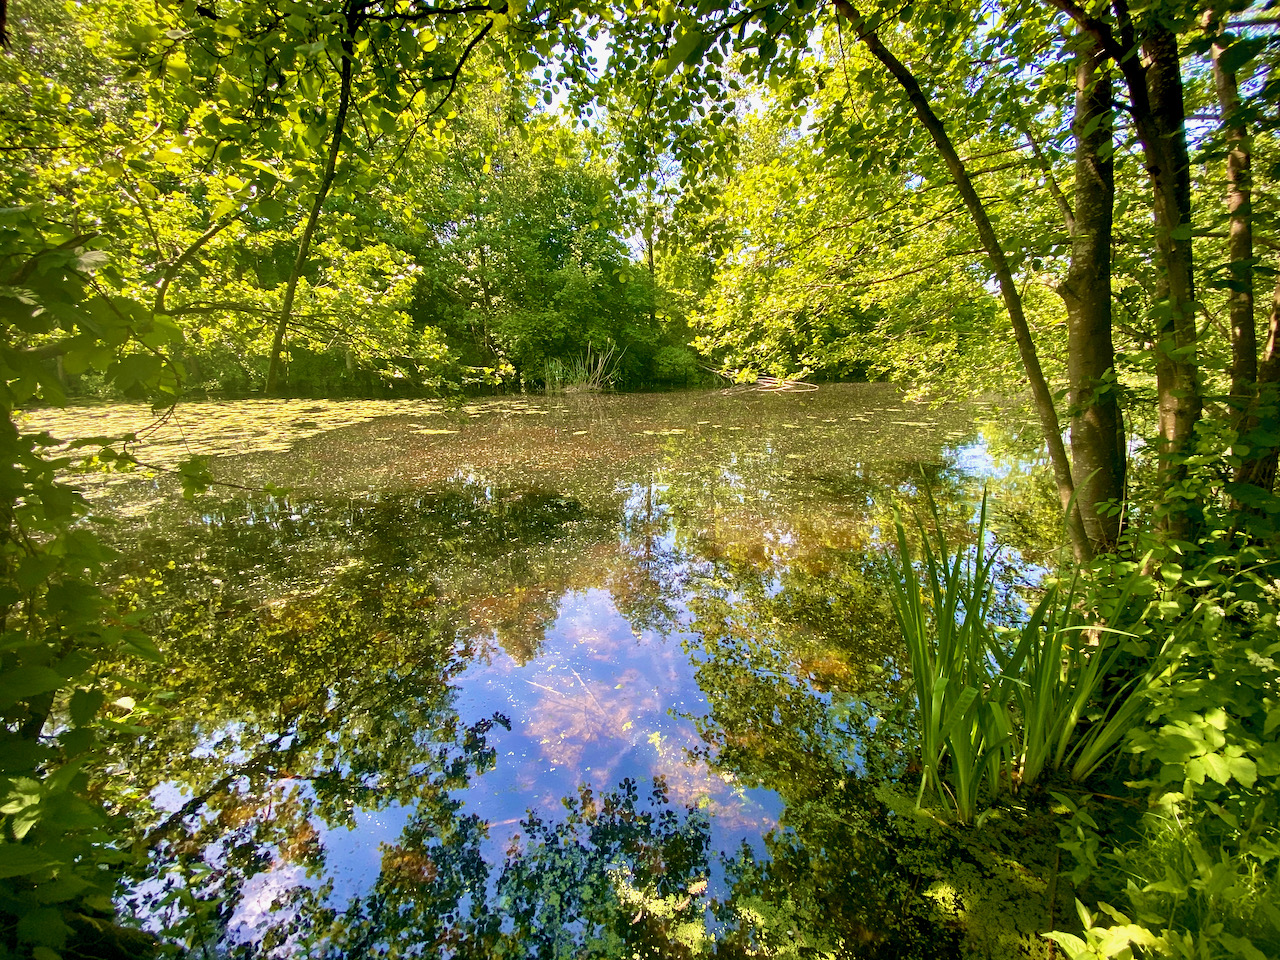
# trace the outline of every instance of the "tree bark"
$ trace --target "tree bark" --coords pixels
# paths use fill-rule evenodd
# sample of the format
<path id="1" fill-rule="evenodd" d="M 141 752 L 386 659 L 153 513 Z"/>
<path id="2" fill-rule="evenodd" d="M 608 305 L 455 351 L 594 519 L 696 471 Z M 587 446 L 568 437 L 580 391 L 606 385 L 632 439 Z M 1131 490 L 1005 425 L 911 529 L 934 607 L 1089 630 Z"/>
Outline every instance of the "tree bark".
<path id="1" fill-rule="evenodd" d="M 1076 139 L 1074 209 L 1068 223 L 1072 241 L 1071 264 L 1060 290 L 1068 313 L 1068 371 L 1071 426 L 1071 456 L 1078 500 L 1085 530 L 1096 552 L 1114 548 L 1120 532 L 1120 508 L 1125 496 L 1126 452 L 1123 422 L 1118 402 L 1112 324 L 1111 256 L 1114 197 L 1114 167 L 1112 157 L 1111 76 L 1101 68 L 1105 55 L 1095 43 L 1078 54 L 1073 132 Z"/>
<path id="2" fill-rule="evenodd" d="M 973 221 L 983 247 L 989 259 L 1011 322 L 1018 351 L 1031 388 L 1034 404 L 1040 421 L 1074 553 L 1078 560 L 1086 561 L 1094 554 L 1081 517 L 1061 427 L 1051 393 L 1040 365 L 1022 301 L 1005 254 L 984 206 L 943 124 L 933 111 L 916 78 L 883 44 L 876 33 L 847 0 L 836 0 L 836 7 L 850 23 L 860 41 L 889 71 L 905 92 L 917 116 L 930 135 L 944 161 Z"/>
<path id="3" fill-rule="evenodd" d="M 1254 286 L 1251 187 L 1251 151 L 1248 131 L 1239 118 L 1239 97 L 1236 73 L 1223 67 L 1222 56 L 1226 50 L 1218 25 L 1213 24 L 1214 32 L 1218 34 L 1212 48 L 1213 72 L 1224 124 L 1228 151 L 1226 163 L 1227 181 L 1227 207 L 1230 220 L 1228 241 L 1229 273 L 1228 303 L 1232 346 L 1231 393 L 1238 418 L 1242 417 L 1253 393 L 1258 376 L 1257 333 L 1254 315 Z"/>
<path id="4" fill-rule="evenodd" d="M 1222 58 L 1228 47 L 1223 40 L 1216 10 L 1206 15 L 1206 28 L 1215 35 L 1212 51 L 1214 79 L 1222 114 L 1228 153 L 1226 161 L 1229 259 L 1228 304 L 1232 346 L 1231 402 L 1236 433 L 1245 452 L 1234 473 L 1234 481 L 1272 492 L 1275 482 L 1278 446 L 1268 438 L 1275 434 L 1277 414 L 1277 383 L 1280 373 L 1276 339 L 1280 321 L 1280 283 L 1274 295 L 1263 362 L 1259 364 L 1254 293 L 1254 249 L 1252 227 L 1251 143 L 1248 129 L 1239 117 L 1240 105 L 1236 73 L 1223 65 Z M 1250 506 L 1238 497 L 1234 498 L 1236 509 L 1249 510 Z"/>
<path id="5" fill-rule="evenodd" d="M 1142 140 L 1152 183 L 1157 244 L 1164 265 L 1156 289 L 1157 340 L 1156 345 L 1156 368 L 1161 436 L 1164 443 L 1162 472 L 1166 489 L 1175 487 L 1187 474 L 1180 455 L 1184 453 L 1202 411 L 1196 352 L 1195 294 L 1191 232 L 1191 191 L 1190 168 L 1185 129 L 1185 108 L 1176 35 L 1162 25 L 1154 28 L 1143 41 L 1143 50 L 1149 64 L 1145 72 L 1149 112 L 1142 116 L 1135 110 L 1134 122 Z M 1174 533 L 1189 533 L 1185 512 L 1176 510 L 1165 524 Z"/>
<path id="6" fill-rule="evenodd" d="M 343 56 L 340 71 L 339 101 L 335 117 L 333 132 L 321 178 L 288 280 L 272 344 L 265 389 L 268 395 L 278 392 L 280 387 L 281 356 L 292 314 L 297 287 L 306 263 L 312 241 L 323 205 L 333 182 L 350 104 L 354 61 L 352 39 L 356 28 L 349 13 L 347 31 L 342 43 Z"/>
<path id="7" fill-rule="evenodd" d="M 1065 13 L 1094 38 L 1120 70 L 1129 94 L 1130 110 L 1152 187 L 1153 208 L 1161 272 L 1153 306 L 1160 441 L 1160 472 L 1165 494 L 1164 529 L 1177 537 L 1190 538 L 1195 526 L 1188 512 L 1191 502 L 1180 488 L 1187 474 L 1184 457 L 1201 414 L 1202 402 L 1196 355 L 1195 295 L 1193 269 L 1190 168 L 1185 127 L 1185 109 L 1177 36 L 1158 20 L 1140 37 L 1124 0 L 1112 0 L 1117 28 L 1093 15 L 1074 0 L 1044 0 L 1049 5 Z"/>
<path id="8" fill-rule="evenodd" d="M 1280 279 L 1276 280 L 1270 312 L 1266 343 L 1258 369 L 1256 392 L 1251 408 L 1249 422 L 1255 431 L 1265 431 L 1273 437 L 1280 429 Z M 1280 447 L 1271 439 L 1255 448 L 1241 466 L 1236 477 L 1237 481 L 1257 487 L 1267 493 L 1273 492 L 1277 474 L 1277 463 L 1280 458 Z"/>

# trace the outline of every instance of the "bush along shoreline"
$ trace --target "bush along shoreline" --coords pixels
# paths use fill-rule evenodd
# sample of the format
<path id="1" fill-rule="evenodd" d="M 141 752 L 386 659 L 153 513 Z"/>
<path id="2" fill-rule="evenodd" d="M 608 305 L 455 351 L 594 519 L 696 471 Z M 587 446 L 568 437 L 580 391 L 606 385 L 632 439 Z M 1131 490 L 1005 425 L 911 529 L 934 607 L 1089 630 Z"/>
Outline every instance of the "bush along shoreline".
<path id="1" fill-rule="evenodd" d="M 911 530 L 898 518 L 894 606 L 908 648 L 914 685 L 921 779 L 917 804 L 957 830 L 982 830 L 985 819 L 1036 792 L 1053 806 L 1060 833 L 1053 885 L 1075 901 L 1077 921 L 1042 931 L 1072 960 L 1088 957 L 1239 957 L 1258 960 L 1280 954 L 1280 894 L 1275 881 L 1280 862 L 1280 579 L 1268 517 L 1226 509 L 1206 519 L 1196 545 L 1171 541 L 1141 530 L 1131 531 L 1116 554 L 1104 555 L 1063 580 L 1048 582 L 1020 628 L 1000 628 L 993 622 L 991 569 L 999 551 L 985 531 L 985 502 L 976 527 L 962 546 L 948 543 L 936 516 Z M 1228 503 L 1219 490 L 1209 503 Z"/>

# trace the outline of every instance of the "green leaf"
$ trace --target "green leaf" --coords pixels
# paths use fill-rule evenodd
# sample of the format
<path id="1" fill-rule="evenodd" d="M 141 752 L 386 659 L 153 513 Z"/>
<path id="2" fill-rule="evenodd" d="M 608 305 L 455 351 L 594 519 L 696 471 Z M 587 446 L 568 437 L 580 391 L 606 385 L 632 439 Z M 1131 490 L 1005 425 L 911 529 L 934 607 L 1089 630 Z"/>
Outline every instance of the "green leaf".
<path id="1" fill-rule="evenodd" d="M 696 28 L 683 29 L 679 35 L 674 46 L 664 59 L 666 65 L 659 75 L 668 75 L 680 66 L 694 62 L 701 57 L 704 35 Z"/>
<path id="2" fill-rule="evenodd" d="M 1225 785 L 1231 779 L 1231 770 L 1227 759 L 1219 754 L 1207 754 L 1188 763 L 1188 775 L 1190 776 L 1192 765 L 1198 763 L 1203 772 L 1201 782 L 1203 782 L 1203 776 L 1206 775 L 1217 783 Z"/>
<path id="3" fill-rule="evenodd" d="M 1073 958 L 1080 957 L 1087 957 L 1089 953 L 1086 943 L 1078 937 L 1064 932 L 1054 931 L 1041 935 L 1063 947 L 1069 957 Z"/>
<path id="4" fill-rule="evenodd" d="M 1231 44 L 1218 58 L 1218 62 L 1224 71 L 1231 73 L 1237 72 L 1266 48 L 1267 40 L 1264 36 L 1247 39 L 1240 39 Z"/>
<path id="5" fill-rule="evenodd" d="M 281 220 L 286 215 L 286 208 L 281 202 L 273 197 L 265 197 L 255 202 L 254 211 L 257 215 L 273 222 Z"/>
<path id="6" fill-rule="evenodd" d="M 33 556 L 24 557 L 13 574 L 13 581 L 24 590 L 32 590 L 47 581 L 49 577 L 59 566 L 58 558 L 47 554 L 37 554 Z"/>
<path id="7" fill-rule="evenodd" d="M 205 456 L 195 455 L 181 462 L 178 467 L 183 487 L 183 495 L 188 498 L 205 491 L 214 482 L 212 474 L 209 468 L 209 458 Z"/>
<path id="8" fill-rule="evenodd" d="M 157 349 L 172 344 L 180 343 L 183 338 L 182 331 L 172 319 L 164 315 L 157 315 L 152 318 L 150 329 L 138 337 L 139 341 L 145 345 Z"/>
<path id="9" fill-rule="evenodd" d="M 1271 707 L 1268 711 L 1264 726 L 1264 736 L 1271 736 L 1280 726 L 1280 707 Z"/>
<path id="10" fill-rule="evenodd" d="M 152 354 L 131 354 L 118 360 L 110 372 L 110 376 L 122 390 L 136 385 L 153 383 L 158 379 L 164 363 L 159 357 Z"/>
<path id="11" fill-rule="evenodd" d="M 1218 935 L 1223 945 L 1227 947 L 1233 955 L 1244 960 L 1268 960 L 1268 956 L 1245 937 L 1239 937 L 1223 932 Z"/>
<path id="12" fill-rule="evenodd" d="M 1236 757 L 1227 760 L 1227 767 L 1230 774 L 1246 788 L 1254 786 L 1258 774 L 1255 762 L 1245 757 Z"/>
<path id="13" fill-rule="evenodd" d="M 42 819 L 42 807 L 38 804 L 33 804 L 12 815 L 10 823 L 10 828 L 14 838 L 20 842 L 29 832 Z"/>
<path id="14" fill-rule="evenodd" d="M 104 694 L 99 690 L 93 690 L 79 689 L 72 695 L 69 706 L 70 715 L 73 723 L 78 726 L 83 726 L 91 722 L 95 718 L 105 699 Z"/>
<path id="15" fill-rule="evenodd" d="M 52 857 L 44 850 L 30 845 L 11 843 L 0 843 L 0 878 L 5 878 L 30 875 L 57 865 L 60 861 L 56 858 Z"/>
<path id="16" fill-rule="evenodd" d="M 57 948 L 64 945 L 71 931 L 65 921 L 61 910 L 47 907 L 29 911 L 18 921 L 17 930 L 19 940 L 30 943 L 38 943 Z"/>
<path id="17" fill-rule="evenodd" d="M 234 198 L 228 198 L 221 201 L 213 207 L 212 214 L 213 219 L 219 219 L 239 208 L 240 203 L 238 199 Z"/>
<path id="18" fill-rule="evenodd" d="M 49 796 L 69 790 L 72 784 L 90 758 L 86 757 L 80 757 L 75 760 L 60 767 L 44 781 L 43 788 L 44 795 Z"/>
<path id="19" fill-rule="evenodd" d="M 14 736 L 14 738 L 0 742 L 0 772 L 11 774 L 21 772 L 34 771 L 38 765 L 47 760 L 50 755 L 49 749 L 42 744 Z"/>
<path id="20" fill-rule="evenodd" d="M 67 679 L 49 667 L 28 665 L 15 668 L 0 675 L 0 705 L 8 705 L 59 689 L 67 684 Z"/>

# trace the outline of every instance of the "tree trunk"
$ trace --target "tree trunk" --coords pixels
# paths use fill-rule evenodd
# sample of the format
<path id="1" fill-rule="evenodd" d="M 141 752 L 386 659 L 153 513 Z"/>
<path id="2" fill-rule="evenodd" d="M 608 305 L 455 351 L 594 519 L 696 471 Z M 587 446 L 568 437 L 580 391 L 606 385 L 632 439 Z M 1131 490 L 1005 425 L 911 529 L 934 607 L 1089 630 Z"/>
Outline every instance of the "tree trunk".
<path id="1" fill-rule="evenodd" d="M 1040 421 L 1074 553 L 1078 560 L 1088 560 L 1094 555 L 1076 500 L 1070 465 L 1052 395 L 1042 371 L 1021 299 L 1007 259 L 983 204 L 944 126 L 932 109 L 916 78 L 883 44 L 856 9 L 845 0 L 836 0 L 836 7 L 849 21 L 859 39 L 888 70 L 903 89 L 922 124 L 929 133 L 945 163 L 973 221 L 983 247 L 989 259 L 1010 319 L 1021 360 L 1031 388 L 1034 404 Z"/>
<path id="2" fill-rule="evenodd" d="M 496 358 L 500 358 L 501 354 L 493 340 L 491 330 L 491 325 L 495 316 L 494 306 L 488 278 L 488 269 L 487 248 L 483 243 L 477 246 L 478 266 L 476 279 L 480 290 L 482 303 L 481 322 L 479 333 L 482 346 Z"/>
<path id="3" fill-rule="evenodd" d="M 1238 482 L 1254 486 L 1269 494 L 1274 490 L 1280 448 L 1273 438 L 1280 430 L 1280 279 L 1276 281 L 1268 324 L 1267 342 L 1258 369 L 1256 391 L 1249 418 L 1254 431 L 1267 433 L 1268 439 L 1251 448 L 1251 453 L 1241 466 L 1236 477 Z M 1244 440 L 1250 441 L 1247 433 Z"/>
<path id="4" fill-rule="evenodd" d="M 1254 250 L 1252 230 L 1251 146 L 1248 128 L 1240 119 L 1240 106 L 1236 73 L 1225 68 L 1221 59 L 1227 48 L 1221 37 L 1221 26 L 1214 11 L 1206 16 L 1206 28 L 1216 36 L 1212 49 L 1214 78 L 1227 142 L 1227 208 L 1230 220 L 1228 239 L 1228 304 L 1232 344 L 1231 393 L 1233 419 L 1240 445 L 1247 451 L 1234 473 L 1235 482 L 1262 488 L 1269 493 L 1274 487 L 1277 459 L 1277 445 L 1268 439 L 1276 430 L 1277 378 L 1280 374 L 1280 363 L 1276 355 L 1276 335 L 1280 320 L 1280 284 L 1275 293 L 1263 363 L 1259 366 L 1254 296 Z M 1234 500 L 1237 509 L 1251 509 L 1238 496 Z"/>
<path id="5" fill-rule="evenodd" d="M 1156 292 L 1157 341 L 1155 354 L 1162 454 L 1161 471 L 1164 490 L 1177 497 L 1177 488 L 1186 476 L 1185 455 L 1202 408 L 1196 353 L 1197 342 L 1191 230 L 1191 181 L 1185 127 L 1185 109 L 1176 35 L 1159 25 L 1144 39 L 1143 50 L 1149 62 L 1146 72 L 1147 114 L 1135 110 L 1134 121 L 1143 144 L 1152 184 L 1156 239 L 1163 266 Z M 1170 533 L 1187 539 L 1194 527 L 1183 505 L 1167 501 L 1169 509 L 1163 524 Z"/>
<path id="6" fill-rule="evenodd" d="M 1130 111 L 1152 186 L 1154 218 L 1161 271 L 1153 309 L 1156 326 L 1155 359 L 1159 413 L 1161 481 L 1166 493 L 1162 526 L 1173 535 L 1187 539 L 1194 534 L 1190 502 L 1179 488 L 1187 473 L 1184 458 L 1202 407 L 1196 352 L 1195 295 L 1193 275 L 1190 168 L 1185 127 L 1185 110 L 1177 36 L 1159 21 L 1140 37 L 1124 0 L 1113 0 L 1117 30 L 1073 0 L 1044 0 L 1065 13 L 1094 38 L 1121 71 L 1129 93 Z"/>
<path id="7" fill-rule="evenodd" d="M 1078 55 L 1076 100 L 1073 130 L 1076 141 L 1074 207 L 1069 225 L 1072 242 L 1071 265 L 1060 291 L 1068 313 L 1068 368 L 1073 473 L 1083 524 L 1096 552 L 1114 548 L 1120 532 L 1120 508 L 1125 496 L 1126 450 L 1123 423 L 1118 403 L 1112 325 L 1111 257 L 1114 184 L 1110 75 L 1100 68 L 1105 56 L 1095 44 Z"/>
<path id="8" fill-rule="evenodd" d="M 266 382 L 266 394 L 278 393 L 280 386 L 281 355 L 292 315 L 297 286 L 306 263 L 311 243 L 325 199 L 333 183 L 348 111 L 350 105 L 353 69 L 353 49 L 351 38 L 355 31 L 349 16 L 347 34 L 342 43 L 343 54 L 341 67 L 339 99 L 331 141 L 321 178 L 287 283 L 279 318 L 273 339 Z"/>
<path id="9" fill-rule="evenodd" d="M 1227 207 L 1230 220 L 1228 244 L 1229 268 L 1229 290 L 1228 301 L 1232 346 L 1231 393 L 1238 418 L 1242 417 L 1252 395 L 1258 378 L 1257 333 L 1254 315 L 1254 287 L 1251 191 L 1251 153 L 1248 131 L 1239 117 L 1239 98 L 1236 72 L 1224 68 L 1221 58 L 1226 49 L 1219 34 L 1212 47 L 1213 71 L 1229 150 L 1226 163 L 1227 181 Z"/>

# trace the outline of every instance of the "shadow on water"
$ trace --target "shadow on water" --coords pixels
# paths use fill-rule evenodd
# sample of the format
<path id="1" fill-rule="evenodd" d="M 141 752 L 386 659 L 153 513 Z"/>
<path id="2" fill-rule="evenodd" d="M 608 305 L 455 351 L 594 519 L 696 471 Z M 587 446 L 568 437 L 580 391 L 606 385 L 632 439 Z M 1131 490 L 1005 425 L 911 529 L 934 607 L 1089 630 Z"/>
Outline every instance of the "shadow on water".
<path id="1" fill-rule="evenodd" d="M 975 901 L 1041 897 L 998 850 L 999 830 L 971 844 L 917 814 L 904 748 L 911 742 L 902 654 L 885 587 L 882 553 L 894 506 L 918 503 L 927 487 L 947 523 L 965 524 L 987 478 L 1021 474 L 975 454 L 972 411 L 927 419 L 887 394 L 832 395 L 817 401 L 747 405 L 681 397 L 592 406 L 465 410 L 427 432 L 409 413 L 335 430 L 272 463 L 253 457 L 227 467 L 238 479 L 278 472 L 300 480 L 291 495 L 206 496 L 189 505 L 152 499 L 146 518 L 122 526 L 121 603 L 139 612 L 163 643 L 165 662 L 134 669 L 135 679 L 165 695 L 116 749 L 145 866 L 121 899 L 171 942 L 236 956 L 953 956 L 1033 941 L 1043 916 L 973 926 Z M 891 417 L 910 427 L 909 440 L 882 431 Z"/>

